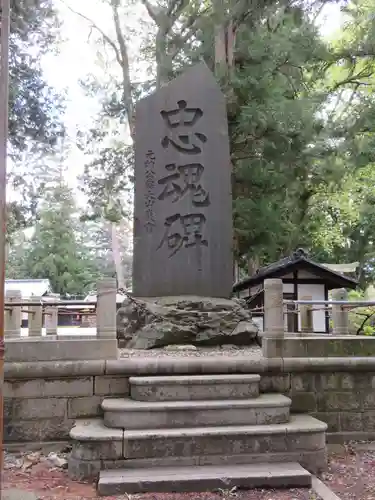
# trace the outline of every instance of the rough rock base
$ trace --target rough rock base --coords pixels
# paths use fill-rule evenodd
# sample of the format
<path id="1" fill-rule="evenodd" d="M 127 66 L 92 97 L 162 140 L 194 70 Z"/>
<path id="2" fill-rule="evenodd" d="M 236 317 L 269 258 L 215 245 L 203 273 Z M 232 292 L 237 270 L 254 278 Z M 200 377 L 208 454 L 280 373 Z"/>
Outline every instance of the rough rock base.
<path id="1" fill-rule="evenodd" d="M 236 345 L 249 345 L 253 343 L 258 331 L 257 326 L 252 322 L 250 313 L 245 307 L 245 303 L 237 298 L 233 300 L 190 296 L 179 296 L 179 297 L 141 298 L 128 297 L 117 312 L 117 335 L 122 347 L 137 349 L 148 349 L 170 345 L 218 346 L 227 344 Z"/>

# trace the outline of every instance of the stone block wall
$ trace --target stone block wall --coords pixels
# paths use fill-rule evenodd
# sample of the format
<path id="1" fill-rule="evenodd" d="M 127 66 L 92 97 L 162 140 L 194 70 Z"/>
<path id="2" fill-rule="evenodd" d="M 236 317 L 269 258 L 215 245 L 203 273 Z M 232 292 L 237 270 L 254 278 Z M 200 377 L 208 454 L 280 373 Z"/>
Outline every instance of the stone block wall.
<path id="1" fill-rule="evenodd" d="M 303 373 L 288 373 L 277 375 L 268 375 L 261 379 L 261 392 L 281 392 L 292 399 L 292 413 L 307 413 L 328 424 L 328 437 L 331 442 L 355 439 L 375 438 L 375 371 L 361 372 L 352 372 L 324 373 L 307 372 Z"/>
<path id="2" fill-rule="evenodd" d="M 259 373 L 261 377 L 260 392 L 279 392 L 292 398 L 292 413 L 307 413 L 328 424 L 328 440 L 333 443 L 353 439 L 375 439 L 375 358 L 317 358 L 263 359 L 255 360 L 239 357 L 213 359 L 143 358 L 107 361 L 22 363 L 6 363 L 4 388 L 5 404 L 4 414 L 5 438 L 7 442 L 67 440 L 75 419 L 100 416 L 100 403 L 105 396 L 123 397 L 129 394 L 129 377 L 139 375 L 164 375 L 224 373 Z"/>
<path id="3" fill-rule="evenodd" d="M 8 442 L 33 441 L 33 442 L 67 440 L 75 419 L 98 417 L 101 413 L 100 404 L 105 396 L 125 396 L 129 394 L 128 376 L 94 375 L 90 376 L 58 377 L 23 379 L 7 379 L 4 383 L 4 440 Z"/>

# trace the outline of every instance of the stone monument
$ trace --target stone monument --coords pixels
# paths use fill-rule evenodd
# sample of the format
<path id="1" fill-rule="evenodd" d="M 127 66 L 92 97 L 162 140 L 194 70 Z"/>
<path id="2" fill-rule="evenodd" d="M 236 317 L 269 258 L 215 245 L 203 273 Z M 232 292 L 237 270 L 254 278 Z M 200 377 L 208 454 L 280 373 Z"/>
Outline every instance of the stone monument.
<path id="1" fill-rule="evenodd" d="M 195 66 L 155 93 L 139 102 L 136 112 L 135 222 L 134 229 L 133 297 L 129 296 L 117 313 L 117 334 L 121 345 L 128 348 L 147 349 L 172 345 L 215 346 L 227 344 L 245 345 L 253 342 L 258 331 L 242 301 L 230 300 L 233 282 L 231 169 L 225 99 L 209 69 L 203 62 Z"/>
<path id="2" fill-rule="evenodd" d="M 229 298 L 233 282 L 231 169 L 225 99 L 211 72 L 205 64 L 201 63 L 191 68 L 164 87 L 139 102 L 136 111 L 136 141 L 133 287 L 134 296 L 141 297 L 193 295 Z"/>

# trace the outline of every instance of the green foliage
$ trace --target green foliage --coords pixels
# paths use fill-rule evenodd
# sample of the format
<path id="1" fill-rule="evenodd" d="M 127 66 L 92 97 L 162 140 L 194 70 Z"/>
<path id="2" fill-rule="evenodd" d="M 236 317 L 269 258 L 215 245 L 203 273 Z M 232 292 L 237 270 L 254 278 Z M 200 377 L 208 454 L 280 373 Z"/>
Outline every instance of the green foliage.
<path id="1" fill-rule="evenodd" d="M 61 120 L 63 109 L 63 99 L 48 85 L 43 76 L 40 61 L 42 55 L 56 47 L 59 30 L 59 26 L 52 0 L 11 0 L 11 25 L 9 46 L 9 143 L 8 152 L 10 159 L 8 170 L 8 185 L 18 195 L 17 200 L 8 204 L 8 215 L 7 234 L 10 239 L 19 228 L 26 227 L 35 222 L 37 197 L 41 194 L 36 188 L 31 167 L 37 157 L 53 152 L 59 140 L 64 134 L 64 126 Z"/>
<path id="2" fill-rule="evenodd" d="M 375 307 L 371 306 L 361 307 L 355 308 L 350 310 L 349 315 L 349 330 L 352 334 L 357 335 L 367 335 L 371 336 L 375 334 Z M 358 291 L 351 291 L 348 296 L 349 300 L 353 301 L 358 300 L 366 300 L 364 292 Z"/>
<path id="3" fill-rule="evenodd" d="M 102 253 L 91 250 L 85 253 L 75 239 L 85 225 L 109 223 L 117 226 L 130 215 L 134 157 L 130 136 L 134 139 L 132 110 L 137 99 L 154 90 L 158 83 L 171 79 L 189 65 L 203 59 L 216 74 L 226 95 L 233 174 L 233 199 L 236 257 L 244 270 L 252 262 L 255 267 L 274 261 L 301 246 L 309 250 L 311 255 L 322 262 L 359 262 L 359 279 L 362 290 L 375 279 L 375 99 L 374 95 L 375 43 L 375 0 L 360 0 L 346 4 L 347 22 L 334 41 L 323 40 L 313 21 L 315 4 L 261 0 L 254 2 L 163 2 L 149 12 L 151 23 L 141 22 L 147 32 L 141 45 L 142 62 L 149 68 L 146 81 L 128 82 L 128 76 L 135 73 L 123 51 L 122 43 L 128 44 L 126 8 L 131 10 L 133 3 L 111 2 L 107 6 L 119 5 L 121 15 L 116 38 L 106 42 L 113 52 L 103 65 L 103 79 L 88 77 L 84 84 L 85 90 L 99 101 L 103 109 L 90 130 L 82 136 L 79 145 L 88 157 L 80 185 L 87 198 L 89 208 L 75 222 L 67 199 L 64 236 L 53 229 L 56 224 L 62 227 L 61 210 L 49 213 L 47 209 L 59 193 L 45 200 L 28 257 L 28 271 L 46 277 L 44 271 L 63 276 L 66 268 L 68 274 L 54 284 L 65 292 L 90 281 L 77 261 L 78 254 L 92 276 L 100 266 L 104 273 L 114 273 L 113 262 Z M 25 70 L 25 76 L 12 79 L 12 111 L 15 123 L 11 139 L 15 151 L 36 150 L 53 145 L 60 132 L 57 116 L 60 110 L 49 99 L 42 101 L 41 95 L 51 96 L 36 62 L 23 47 L 34 37 L 44 50 L 51 45 L 54 34 L 46 38 L 45 27 L 55 19 L 50 0 L 38 0 L 38 14 L 25 10 L 30 27 L 14 34 L 20 56 L 14 68 Z M 22 170 L 13 180 L 28 202 L 13 207 L 14 227 L 21 221 L 26 225 L 39 208 L 38 196 L 43 190 L 39 181 L 30 179 Z M 226 67 L 215 65 L 215 35 L 218 25 L 234 31 L 233 65 Z M 371 310 L 357 310 L 352 320 L 354 329 L 372 333 L 371 317 L 361 324 Z M 57 241 L 53 249 L 60 257 L 55 260 L 48 256 L 49 241 Z M 103 248 L 112 246 L 108 233 L 103 239 Z M 29 107 L 16 97 L 29 95 Z M 103 62 L 106 58 L 102 46 L 98 47 Z M 116 71 L 108 71 L 115 59 Z M 164 15 L 173 3 L 169 18 Z M 122 264 L 129 267 L 127 255 Z"/>
<path id="4" fill-rule="evenodd" d="M 49 279 L 54 293 L 78 295 L 84 294 L 95 285 L 99 274 L 94 262 L 89 257 L 84 247 L 80 246 L 77 241 L 77 221 L 76 208 L 71 191 L 65 184 L 60 183 L 47 192 L 34 233 L 27 246 L 21 262 L 15 270 L 15 259 L 13 259 L 13 272 L 28 278 L 42 278 Z"/>
<path id="5" fill-rule="evenodd" d="M 310 200 L 320 184 L 325 182 L 326 168 L 324 157 L 327 153 L 323 123 L 319 115 L 325 96 L 318 87 L 317 80 L 320 76 L 320 62 L 327 56 L 325 48 L 309 19 L 300 12 L 296 22 L 296 12 L 273 7 L 266 10 L 267 23 L 261 23 L 251 28 L 251 21 L 243 25 L 237 34 L 236 62 L 232 76 L 227 85 L 229 119 L 232 159 L 234 170 L 234 217 L 237 257 L 247 262 L 252 256 L 261 263 L 272 261 L 300 246 L 309 246 L 309 232 L 304 230 L 309 220 Z"/>
<path id="6" fill-rule="evenodd" d="M 62 100 L 44 80 L 40 64 L 40 57 L 45 53 L 54 48 L 58 31 L 58 23 L 52 0 L 11 0 L 11 25 L 9 66 L 10 70 L 9 93 L 9 138 L 12 156 L 19 157 L 20 153 L 31 146 L 33 151 L 38 150 L 50 150 L 63 133 L 64 129 L 60 120 L 62 109 Z"/>

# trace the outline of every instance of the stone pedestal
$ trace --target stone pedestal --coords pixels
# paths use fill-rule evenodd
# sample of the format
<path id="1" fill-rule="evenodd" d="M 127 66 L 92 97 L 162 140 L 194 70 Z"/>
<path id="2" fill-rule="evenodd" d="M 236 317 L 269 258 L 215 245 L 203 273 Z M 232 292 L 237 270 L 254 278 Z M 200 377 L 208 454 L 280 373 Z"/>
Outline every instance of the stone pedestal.
<path id="1" fill-rule="evenodd" d="M 215 298 L 188 296 L 180 296 L 176 297 L 164 297 L 149 299 L 129 298 L 124 302 L 117 315 L 117 331 L 119 340 L 129 348 L 148 349 L 176 344 L 190 344 L 200 346 L 216 346 L 228 344 L 241 345 L 248 345 L 254 343 L 258 330 L 257 326 L 252 322 L 250 313 L 245 307 L 243 302 L 236 299 L 232 300 Z"/>

